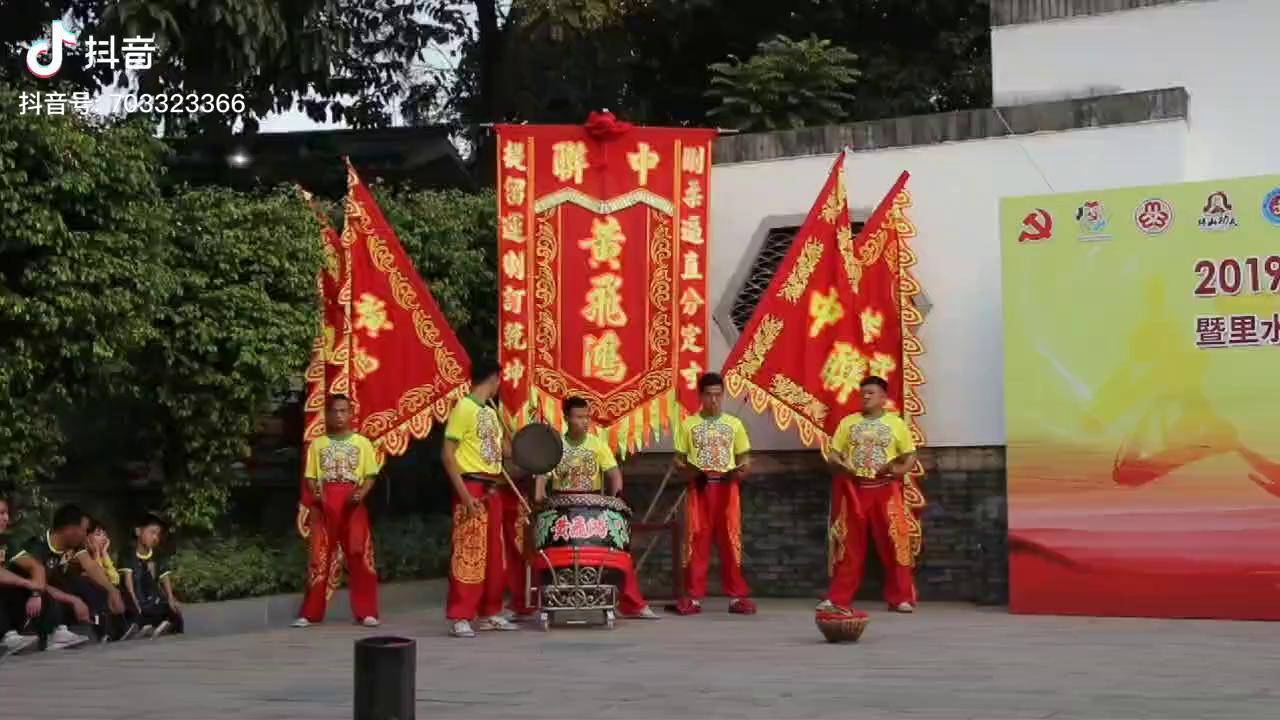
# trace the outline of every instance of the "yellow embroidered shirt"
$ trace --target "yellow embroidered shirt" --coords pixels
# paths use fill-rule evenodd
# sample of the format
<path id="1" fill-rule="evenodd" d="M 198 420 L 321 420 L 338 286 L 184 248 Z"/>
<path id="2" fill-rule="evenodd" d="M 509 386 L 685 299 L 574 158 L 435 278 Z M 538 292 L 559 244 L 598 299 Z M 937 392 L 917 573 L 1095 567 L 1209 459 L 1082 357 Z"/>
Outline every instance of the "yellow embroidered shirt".
<path id="1" fill-rule="evenodd" d="M 456 461 L 462 474 L 472 473 L 498 475 L 502 472 L 502 429 L 494 409 L 479 403 L 468 395 L 458 402 L 448 418 L 444 437 L 457 443 Z"/>
<path id="2" fill-rule="evenodd" d="M 739 419 L 727 413 L 714 417 L 704 417 L 700 414 L 691 415 L 684 420 L 677 429 L 674 439 L 675 452 L 684 455 L 689 464 L 705 472 L 726 472 L 736 467 L 741 457 L 750 452 L 750 444 L 745 428 Z"/>
<path id="3" fill-rule="evenodd" d="M 617 467 L 616 459 L 607 444 L 595 435 L 588 435 L 576 445 L 566 435 L 562 439 L 563 453 L 561 461 L 552 473 L 550 485 L 553 492 L 565 492 L 582 493 L 601 492 L 604 486 L 603 477 L 605 473 Z"/>
<path id="4" fill-rule="evenodd" d="M 873 478 L 883 465 L 916 450 L 906 423 L 896 414 L 886 412 L 876 419 L 864 418 L 861 413 L 856 413 L 843 419 L 838 426 L 830 445 L 831 451 L 844 462 L 850 471 L 858 477 Z"/>
<path id="5" fill-rule="evenodd" d="M 380 469 L 373 446 L 368 439 L 357 433 L 351 433 L 345 437 L 323 436 L 313 441 L 308 450 L 305 474 L 307 478 L 321 483 L 338 482 L 348 482 L 362 485 L 368 478 L 377 474 Z"/>

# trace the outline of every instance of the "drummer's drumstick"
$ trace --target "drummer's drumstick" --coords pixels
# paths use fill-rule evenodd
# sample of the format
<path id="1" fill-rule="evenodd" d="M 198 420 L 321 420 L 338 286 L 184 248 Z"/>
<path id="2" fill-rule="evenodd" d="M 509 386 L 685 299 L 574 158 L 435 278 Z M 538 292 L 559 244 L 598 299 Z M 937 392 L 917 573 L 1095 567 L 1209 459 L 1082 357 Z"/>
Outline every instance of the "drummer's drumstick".
<path id="1" fill-rule="evenodd" d="M 677 499 L 663 520 L 663 524 L 669 523 L 681 506 L 687 491 L 687 485 L 681 492 Z M 634 567 L 637 574 L 639 573 L 656 544 L 658 537 L 652 537 L 647 548 Z M 673 562 L 678 562 L 679 558 L 673 558 Z"/>

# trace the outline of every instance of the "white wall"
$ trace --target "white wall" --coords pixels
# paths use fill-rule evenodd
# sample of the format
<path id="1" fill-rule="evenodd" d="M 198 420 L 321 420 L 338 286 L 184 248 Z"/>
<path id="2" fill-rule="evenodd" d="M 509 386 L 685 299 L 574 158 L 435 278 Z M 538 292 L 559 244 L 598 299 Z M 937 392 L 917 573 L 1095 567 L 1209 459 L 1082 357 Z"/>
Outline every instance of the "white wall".
<path id="1" fill-rule="evenodd" d="M 1048 99 L 1183 86 L 1190 96 L 1187 175 L 1174 180 L 1198 180 L 1272 173 L 1280 169 L 1280 132 L 1276 131 L 1280 110 L 1280 47 L 1275 38 L 1280 22 L 1280 0 L 1204 0 L 1046 22 L 1002 27 L 992 31 L 993 86 L 996 105 L 1019 104 Z"/>
<path id="2" fill-rule="evenodd" d="M 922 422 L 931 445 L 1003 445 L 1003 351 L 998 210 L 1000 197 L 1175 181 L 1183 177 L 1187 126 L 1178 121 L 854 153 L 847 165 L 850 201 L 855 217 L 866 217 L 903 169 L 913 173 L 908 186 L 915 203 L 909 214 L 920 231 L 914 243 L 920 261 L 916 271 L 934 306 L 921 331 L 926 353 L 920 362 L 928 381 L 922 392 L 928 411 Z M 726 293 L 738 290 L 727 286 L 744 258 L 746 248 L 764 217 L 807 213 L 834 159 L 829 156 L 714 166 L 712 188 L 712 246 L 710 288 L 713 306 Z M 801 447 L 795 429 L 779 434 L 771 419 L 759 417 L 746 404 L 742 411 L 756 448 L 765 450 Z M 711 366 L 718 367 L 728 354 L 729 344 L 717 327 L 712 331 Z M 734 412 L 736 400 L 726 404 Z"/>

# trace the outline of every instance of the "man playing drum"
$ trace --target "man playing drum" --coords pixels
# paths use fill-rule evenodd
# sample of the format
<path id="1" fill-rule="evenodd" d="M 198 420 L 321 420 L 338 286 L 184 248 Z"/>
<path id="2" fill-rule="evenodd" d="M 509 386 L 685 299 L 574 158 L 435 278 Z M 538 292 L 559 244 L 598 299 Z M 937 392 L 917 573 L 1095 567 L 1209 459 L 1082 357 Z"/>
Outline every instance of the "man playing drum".
<path id="1" fill-rule="evenodd" d="M 561 461 L 549 476 L 541 475 L 535 479 L 535 501 L 540 504 L 547 498 L 547 484 L 549 479 L 551 493 L 604 493 L 611 496 L 619 496 L 622 490 L 622 476 L 614 455 L 606 443 L 588 432 L 590 424 L 590 414 L 588 402 L 584 398 L 572 396 L 565 399 L 562 406 L 568 428 L 563 437 L 563 453 Z M 624 573 L 623 585 L 619 590 L 620 599 L 619 610 L 624 617 L 655 620 L 659 617 L 644 600 L 634 568 L 629 566 Z"/>
<path id="2" fill-rule="evenodd" d="M 721 410 L 725 382 L 717 373 L 706 373 L 698 380 L 698 387 L 702 406 L 700 412 L 685 419 L 676 430 L 674 442 L 676 465 L 687 475 L 690 484 L 686 493 L 686 516 L 685 585 L 687 596 L 678 602 L 676 611 L 685 615 L 701 613 L 701 600 L 706 594 L 708 569 L 713 542 L 720 548 L 722 590 L 730 599 L 729 612 L 740 614 L 755 614 L 756 606 L 749 598 L 750 591 L 742 572 L 740 483 L 748 468 L 750 445 L 745 428 L 739 419 Z"/>

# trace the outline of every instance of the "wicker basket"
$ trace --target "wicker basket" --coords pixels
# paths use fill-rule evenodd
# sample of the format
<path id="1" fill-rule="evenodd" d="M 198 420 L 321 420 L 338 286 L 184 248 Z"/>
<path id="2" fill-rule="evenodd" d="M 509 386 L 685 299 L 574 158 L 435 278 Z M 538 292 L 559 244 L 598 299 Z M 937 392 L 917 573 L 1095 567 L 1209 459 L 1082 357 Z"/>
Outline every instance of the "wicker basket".
<path id="1" fill-rule="evenodd" d="M 863 633 L 870 619 L 864 614 L 825 611 L 816 613 L 815 621 L 819 629 L 827 641 L 832 643 L 857 642 Z"/>

